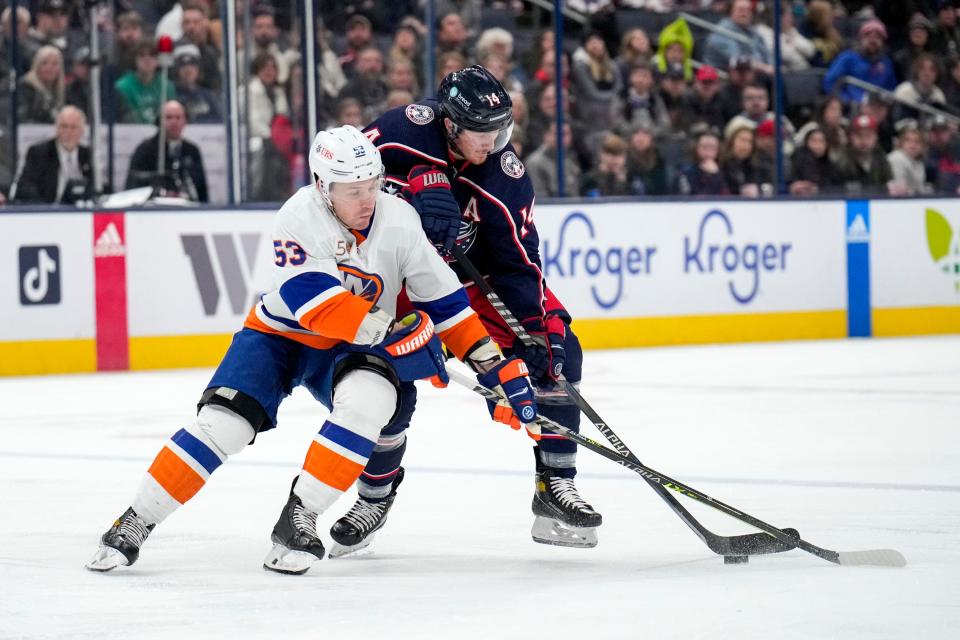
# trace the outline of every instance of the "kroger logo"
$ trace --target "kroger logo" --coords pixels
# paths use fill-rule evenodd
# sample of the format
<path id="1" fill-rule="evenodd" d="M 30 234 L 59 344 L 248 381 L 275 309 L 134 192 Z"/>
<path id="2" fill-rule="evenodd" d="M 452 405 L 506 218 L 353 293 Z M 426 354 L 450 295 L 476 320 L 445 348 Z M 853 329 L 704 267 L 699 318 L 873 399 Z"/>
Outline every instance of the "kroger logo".
<path id="1" fill-rule="evenodd" d="M 605 309 L 613 308 L 622 300 L 626 277 L 651 273 L 651 260 L 657 248 L 653 246 L 640 247 L 634 246 L 612 246 L 602 247 L 594 246 L 595 230 L 591 220 L 584 212 L 574 212 L 567 215 L 560 227 L 558 239 L 555 246 L 548 240 L 543 241 L 543 254 L 544 276 L 549 277 L 572 278 L 586 275 L 591 281 L 591 294 L 597 305 Z M 584 229 L 587 234 L 577 233 L 576 228 Z"/>
<path id="2" fill-rule="evenodd" d="M 762 272 L 785 272 L 787 268 L 787 254 L 792 247 L 792 243 L 740 244 L 735 243 L 733 226 L 728 216 L 721 210 L 713 209 L 701 220 L 695 245 L 689 236 L 684 236 L 684 273 L 714 273 L 725 272 L 731 275 L 728 285 L 732 297 L 739 303 L 745 305 L 753 301 L 759 290 Z M 726 237 L 715 241 L 707 240 L 708 227 L 725 231 Z M 745 273 L 746 277 L 735 277 L 740 273 Z"/>

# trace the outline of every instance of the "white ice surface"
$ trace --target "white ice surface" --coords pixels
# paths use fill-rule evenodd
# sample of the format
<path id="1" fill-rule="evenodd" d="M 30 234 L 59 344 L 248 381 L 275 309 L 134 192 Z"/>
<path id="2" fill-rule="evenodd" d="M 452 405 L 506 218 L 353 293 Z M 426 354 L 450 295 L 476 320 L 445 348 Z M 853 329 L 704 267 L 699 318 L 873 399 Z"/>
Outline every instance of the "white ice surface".
<path id="1" fill-rule="evenodd" d="M 892 546 L 907 555 L 907 568 L 838 567 L 800 551 L 753 559 L 746 565 L 723 565 L 637 476 L 587 451 L 580 452 L 580 490 L 605 516 L 597 549 L 579 550 L 537 545 L 530 540 L 533 459 L 525 436 L 488 421 L 481 402 L 463 389 L 422 387 L 405 462 L 408 473 L 388 525 L 378 537 L 373 556 L 320 562 L 302 578 L 269 574 L 260 568 L 272 526 L 324 411 L 306 393 L 296 393 L 281 407 L 280 426 L 220 468 L 199 495 L 154 531 L 136 566 L 98 575 L 83 570 L 101 534 L 126 507 L 146 467 L 166 438 L 192 418 L 195 403 L 211 372 L 205 370 L 0 379 L 0 637 L 111 638 L 568 638 L 737 638 L 948 639 L 960 635 L 960 338 L 822 342 L 588 352 L 582 392 L 645 463 L 774 525 L 795 527 L 812 543 L 839 551 Z M 750 528 L 685 499 L 708 526 L 724 534 L 750 532 Z M 323 531 L 354 499 L 349 494 L 324 516 Z"/>

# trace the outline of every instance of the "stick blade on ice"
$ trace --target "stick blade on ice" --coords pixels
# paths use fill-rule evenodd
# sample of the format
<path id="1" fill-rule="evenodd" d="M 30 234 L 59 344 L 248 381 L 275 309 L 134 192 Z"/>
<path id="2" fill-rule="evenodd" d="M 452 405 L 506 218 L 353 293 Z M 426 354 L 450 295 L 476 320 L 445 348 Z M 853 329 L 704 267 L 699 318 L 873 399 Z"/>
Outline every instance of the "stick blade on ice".
<path id="1" fill-rule="evenodd" d="M 905 557 L 898 551 L 891 549 L 874 549 L 872 550 L 867 550 L 838 553 L 838 564 L 845 566 L 877 566 L 904 567 L 907 563 Z"/>

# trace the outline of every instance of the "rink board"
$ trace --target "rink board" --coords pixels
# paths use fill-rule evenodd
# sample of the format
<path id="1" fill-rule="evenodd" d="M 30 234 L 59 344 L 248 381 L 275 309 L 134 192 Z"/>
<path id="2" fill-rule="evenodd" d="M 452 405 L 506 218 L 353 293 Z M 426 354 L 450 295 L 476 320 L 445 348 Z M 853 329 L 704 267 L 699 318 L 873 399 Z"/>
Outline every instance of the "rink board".
<path id="1" fill-rule="evenodd" d="M 573 326 L 587 348 L 904 335 L 960 332 L 960 202 L 951 200 L 819 201 L 540 204 L 534 213 L 546 281 L 575 318 Z M 5 256 L 0 287 L 0 375 L 210 366 L 217 364 L 256 298 L 270 286 L 273 253 L 271 229 L 275 211 L 174 211 L 27 213 L 0 215 L 0 253 Z"/>
<path id="2" fill-rule="evenodd" d="M 893 336 L 960 332 L 960 199 L 942 200 L 876 201 L 870 203 L 871 229 L 870 249 L 871 253 L 872 307 L 875 336 Z"/>

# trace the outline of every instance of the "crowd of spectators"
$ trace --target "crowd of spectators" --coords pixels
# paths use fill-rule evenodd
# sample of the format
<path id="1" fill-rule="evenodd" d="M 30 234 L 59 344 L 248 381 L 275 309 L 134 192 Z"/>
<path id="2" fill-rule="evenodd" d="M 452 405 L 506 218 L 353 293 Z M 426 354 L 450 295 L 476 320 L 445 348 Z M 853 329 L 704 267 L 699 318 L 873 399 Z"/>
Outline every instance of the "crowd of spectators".
<path id="1" fill-rule="evenodd" d="M 562 61 L 564 194 L 570 196 L 736 195 L 754 198 L 777 194 L 772 0 L 570 0 L 566 6 L 585 15 L 584 25 L 569 21 Z M 960 0 L 907 0 L 895 3 L 865 0 L 783 0 L 780 46 L 786 79 L 807 78 L 802 92 L 788 92 L 781 126 L 786 188 L 795 196 L 960 194 L 960 139 L 953 116 L 960 113 Z M 426 51 L 423 0 L 318 1 L 316 109 L 322 126 L 363 125 L 390 108 L 426 98 L 445 74 L 471 63 L 482 63 L 504 84 L 514 101 L 514 146 L 526 163 L 539 197 L 559 196 L 554 39 L 550 19 L 519 0 L 436 0 L 435 51 Z M 218 0 L 115 0 L 101 19 L 104 118 L 117 123 L 159 124 L 171 109 L 189 124 L 220 124 L 225 118 L 224 30 Z M 288 0 L 249 0 L 237 4 L 250 22 L 236 33 L 247 199 L 264 201 L 284 199 L 301 181 L 306 106 L 295 3 Z M 90 53 L 84 34 L 86 4 L 69 0 L 24 0 L 14 19 L 8 6 L 2 13 L 0 76 L 10 72 L 9 44 L 13 27 L 17 29 L 18 122 L 55 125 L 67 106 L 90 120 Z M 7 86 L 0 90 L 0 204 L 7 195 L 15 172 L 8 157 L 10 102 Z M 175 44 L 169 65 L 161 66 L 155 41 L 165 35 Z M 711 31 L 679 14 L 687 10 L 720 28 Z M 436 77 L 425 79 L 426 57 L 432 57 Z M 878 93 L 846 80 L 849 76 L 884 90 Z M 919 103 L 944 111 L 942 116 L 917 107 Z"/>

